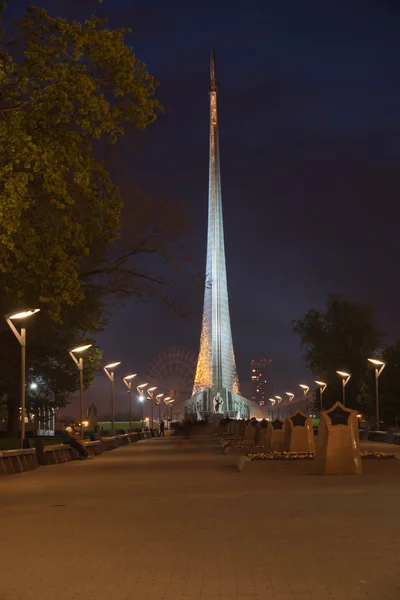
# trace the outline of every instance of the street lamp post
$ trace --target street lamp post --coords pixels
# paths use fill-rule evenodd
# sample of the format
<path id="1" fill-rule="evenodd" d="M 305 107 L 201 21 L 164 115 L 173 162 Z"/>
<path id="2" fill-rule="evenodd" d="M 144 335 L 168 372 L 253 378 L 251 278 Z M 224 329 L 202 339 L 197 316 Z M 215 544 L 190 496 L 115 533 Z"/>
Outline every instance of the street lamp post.
<path id="1" fill-rule="evenodd" d="M 369 362 L 374 365 L 375 369 L 375 377 L 376 399 L 376 421 L 377 431 L 381 430 L 380 429 L 380 423 L 379 390 L 379 386 L 378 379 L 386 365 L 384 362 L 376 359 L 368 359 Z"/>
<path id="2" fill-rule="evenodd" d="M 144 392 L 145 394 L 145 389 L 148 385 L 148 383 L 145 383 L 138 385 L 136 388 L 139 394 L 139 402 L 141 402 L 142 406 L 142 428 L 144 425 L 144 403 L 145 399 Z"/>
<path id="3" fill-rule="evenodd" d="M 24 446 L 25 432 L 26 396 L 26 329 L 21 327 L 21 332 L 18 331 L 13 322 L 13 320 L 18 320 L 27 318 L 35 314 L 41 310 L 39 309 L 28 309 L 14 314 L 5 315 L 5 318 L 8 324 L 21 346 L 21 449 Z"/>
<path id="4" fill-rule="evenodd" d="M 148 394 L 148 398 L 151 402 L 151 429 L 155 428 L 154 427 L 154 422 L 153 424 L 154 416 L 154 401 L 155 395 L 154 393 L 157 388 L 157 386 L 152 386 L 154 387 L 148 388 L 147 392 Z"/>
<path id="5" fill-rule="evenodd" d="M 295 394 L 290 392 L 286 392 L 284 393 L 288 396 L 289 404 L 292 401 L 295 395 Z M 288 414 L 290 414 L 290 410 L 289 408 Z"/>
<path id="6" fill-rule="evenodd" d="M 121 364 L 121 360 L 120 362 L 111 363 L 107 365 L 103 368 L 107 376 L 111 383 L 111 431 L 114 432 L 114 385 L 115 379 L 114 374 L 114 370 L 117 366 Z"/>
<path id="7" fill-rule="evenodd" d="M 130 434 L 132 431 L 132 383 L 132 379 L 136 377 L 138 375 L 136 374 L 133 374 L 123 377 L 123 381 L 126 386 L 128 390 L 129 400 L 129 404 L 130 424 Z"/>
<path id="8" fill-rule="evenodd" d="M 346 403 L 345 400 L 345 389 L 351 377 L 351 375 L 346 372 L 342 371 L 336 371 L 336 372 L 342 379 L 342 385 L 343 403 L 344 407 Z"/>
<path id="9" fill-rule="evenodd" d="M 277 398 L 278 404 L 278 419 L 280 418 L 280 414 L 279 405 L 282 400 L 282 397 L 277 395 L 275 395 L 276 400 Z"/>
<path id="10" fill-rule="evenodd" d="M 274 398 L 269 398 L 269 400 L 272 404 L 272 406 L 273 408 L 276 402 L 276 399 Z M 271 409 L 272 419 L 273 417 L 273 412 Z"/>
<path id="11" fill-rule="evenodd" d="M 159 422 L 161 422 L 161 401 L 164 396 L 164 393 L 161 393 L 156 396 L 156 401 L 159 407 Z"/>
<path id="12" fill-rule="evenodd" d="M 323 394 L 327 387 L 327 385 L 325 382 L 319 381 L 316 380 L 315 383 L 319 386 L 320 396 L 320 414 L 323 410 Z"/>
<path id="13" fill-rule="evenodd" d="M 167 425 L 168 425 L 169 417 L 168 411 L 169 405 L 170 400 L 171 402 L 171 396 L 166 396 L 168 397 L 164 397 L 164 402 L 167 408 L 167 418 L 166 416 L 167 421 Z"/>
<path id="14" fill-rule="evenodd" d="M 69 353 L 79 370 L 80 382 L 80 428 L 81 440 L 85 439 L 84 438 L 84 428 L 83 424 L 84 416 L 83 390 L 83 358 L 81 355 L 78 360 L 74 353 L 81 353 L 85 351 L 93 345 L 91 344 L 81 346 L 77 347 L 68 350 Z"/>

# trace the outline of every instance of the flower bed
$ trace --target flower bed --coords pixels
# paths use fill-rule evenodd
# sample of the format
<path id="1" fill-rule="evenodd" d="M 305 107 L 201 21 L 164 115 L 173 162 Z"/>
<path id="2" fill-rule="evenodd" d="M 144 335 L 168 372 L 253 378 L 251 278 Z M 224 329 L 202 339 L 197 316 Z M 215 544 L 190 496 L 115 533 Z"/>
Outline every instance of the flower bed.
<path id="1" fill-rule="evenodd" d="M 253 441 L 249 440 L 239 439 L 234 439 L 230 440 L 225 440 L 223 444 L 238 447 L 252 446 L 260 448 L 263 446 L 259 445 L 255 445 Z"/>
<path id="2" fill-rule="evenodd" d="M 305 453 L 283 452 L 270 452 L 268 453 L 250 453 L 246 455 L 251 461 L 264 460 L 315 460 L 315 453 Z M 373 452 L 365 451 L 361 453 L 361 459 L 376 459 L 380 460 L 385 459 L 394 459 L 396 458 L 394 454 L 388 454 L 380 452 Z"/>
<path id="3" fill-rule="evenodd" d="M 314 453 L 305 453 L 283 452 L 270 452 L 268 453 L 255 453 L 247 454 L 248 458 L 253 461 L 258 460 L 314 460 Z"/>
<path id="4" fill-rule="evenodd" d="M 365 451 L 361 453 L 362 460 L 363 459 L 394 459 L 397 457 L 393 454 L 388 454 L 380 452 L 373 452 Z"/>

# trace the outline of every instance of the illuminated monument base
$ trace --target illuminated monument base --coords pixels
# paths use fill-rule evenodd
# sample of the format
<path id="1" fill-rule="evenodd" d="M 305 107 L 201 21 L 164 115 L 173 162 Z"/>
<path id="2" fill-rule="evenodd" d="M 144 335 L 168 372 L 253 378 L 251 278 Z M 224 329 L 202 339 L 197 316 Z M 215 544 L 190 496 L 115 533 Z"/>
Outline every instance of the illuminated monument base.
<path id="1" fill-rule="evenodd" d="M 195 417 L 199 420 L 209 420 L 214 417 L 229 417 L 233 419 L 250 418 L 250 412 L 249 401 L 242 396 L 225 388 L 213 388 L 204 391 L 186 401 L 184 407 L 185 415 Z"/>

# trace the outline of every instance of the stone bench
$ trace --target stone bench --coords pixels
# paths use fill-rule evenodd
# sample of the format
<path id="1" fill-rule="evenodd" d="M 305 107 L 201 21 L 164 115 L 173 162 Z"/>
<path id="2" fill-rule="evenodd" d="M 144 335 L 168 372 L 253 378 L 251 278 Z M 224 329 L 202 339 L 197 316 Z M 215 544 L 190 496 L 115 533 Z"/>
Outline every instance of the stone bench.
<path id="1" fill-rule="evenodd" d="M 387 433 L 386 431 L 370 431 L 368 436 L 368 440 L 370 441 L 377 442 L 382 442 L 382 443 L 386 441 Z"/>
<path id="2" fill-rule="evenodd" d="M 100 440 L 94 440 L 90 441 L 84 442 L 84 445 L 90 456 L 97 456 L 101 454 L 106 451 L 106 449 L 104 443 Z"/>
<path id="3" fill-rule="evenodd" d="M 118 440 L 116 436 L 112 436 L 114 437 L 104 437 L 102 438 L 102 442 L 104 445 L 106 451 L 110 451 L 114 449 L 118 448 Z"/>
<path id="4" fill-rule="evenodd" d="M 43 450 L 44 452 L 45 460 L 44 465 L 56 464 L 60 464 L 74 460 L 77 458 L 78 454 L 69 444 L 58 444 L 54 445 L 44 446 Z"/>
<path id="5" fill-rule="evenodd" d="M 128 435 L 131 443 L 135 443 L 139 441 L 139 434 L 136 432 L 131 432 L 133 433 L 129 433 Z"/>
<path id="6" fill-rule="evenodd" d="M 129 444 L 130 442 L 129 434 L 121 434 L 116 436 L 118 444 L 118 446 L 123 446 Z"/>
<path id="7" fill-rule="evenodd" d="M 8 475 L 20 473 L 36 469 L 38 465 L 35 449 L 31 448 L 30 449 L 10 450 L 0 451 L 0 475 Z"/>

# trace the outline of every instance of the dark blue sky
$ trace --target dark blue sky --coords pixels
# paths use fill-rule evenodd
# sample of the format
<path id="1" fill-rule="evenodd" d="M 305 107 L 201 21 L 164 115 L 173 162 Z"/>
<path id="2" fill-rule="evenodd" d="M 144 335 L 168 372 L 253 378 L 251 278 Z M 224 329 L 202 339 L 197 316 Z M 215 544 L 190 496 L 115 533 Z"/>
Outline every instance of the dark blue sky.
<path id="1" fill-rule="evenodd" d="M 191 241 L 194 272 L 203 272 L 205 263 L 208 171 L 208 66 L 210 46 L 215 44 L 219 90 L 220 143 L 228 275 L 234 343 L 241 379 L 248 379 L 248 363 L 252 357 L 271 356 L 274 364 L 277 393 L 293 388 L 309 373 L 305 372 L 297 339 L 291 333 L 291 321 L 312 307 L 322 307 L 329 293 L 343 294 L 353 300 L 376 304 L 380 324 L 392 338 L 400 337 L 398 314 L 399 291 L 398 267 L 400 122 L 400 10 L 398 2 L 378 0 L 303 0 L 253 0 L 239 4 L 221 0 L 196 2 L 155 0 L 147 2 L 128 0 L 106 0 L 96 13 L 110 17 L 110 25 L 130 27 L 129 43 L 160 84 L 159 97 L 167 112 L 142 135 L 124 139 L 118 149 L 118 160 L 142 188 L 184 201 L 197 223 Z M 188 307 L 196 315 L 183 323 L 155 305 L 142 305 L 132 302 L 117 310 L 108 331 L 99 337 L 106 359 L 124 361 L 124 371 L 143 370 L 156 351 L 169 345 L 185 345 L 197 351 L 201 326 L 202 292 L 189 294 Z M 75 14 L 69 1 L 58 12 Z"/>

